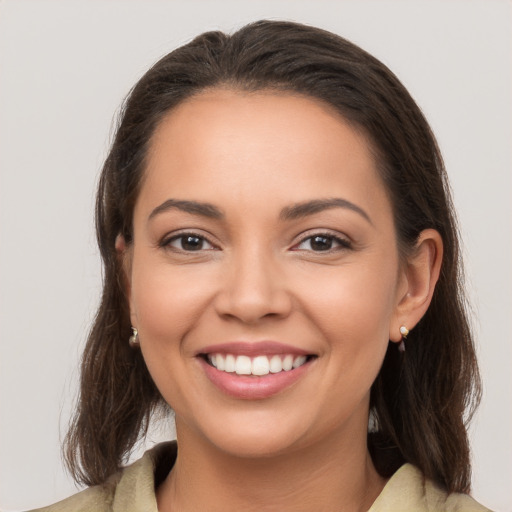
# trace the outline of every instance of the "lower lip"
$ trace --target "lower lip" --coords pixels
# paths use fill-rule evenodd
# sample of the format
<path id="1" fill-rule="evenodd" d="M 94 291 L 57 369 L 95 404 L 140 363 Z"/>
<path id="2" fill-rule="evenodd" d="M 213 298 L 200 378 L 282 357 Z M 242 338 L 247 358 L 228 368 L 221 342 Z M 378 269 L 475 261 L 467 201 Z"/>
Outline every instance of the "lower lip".
<path id="1" fill-rule="evenodd" d="M 264 376 L 255 376 L 239 375 L 235 373 L 230 373 L 218 370 L 203 359 L 199 358 L 205 372 L 210 381 L 219 389 L 226 394 L 239 399 L 250 400 L 258 400 L 268 398 L 288 388 L 304 375 L 308 370 L 312 362 L 311 360 L 297 368 L 289 371 L 283 371 L 274 374 L 270 373 Z"/>

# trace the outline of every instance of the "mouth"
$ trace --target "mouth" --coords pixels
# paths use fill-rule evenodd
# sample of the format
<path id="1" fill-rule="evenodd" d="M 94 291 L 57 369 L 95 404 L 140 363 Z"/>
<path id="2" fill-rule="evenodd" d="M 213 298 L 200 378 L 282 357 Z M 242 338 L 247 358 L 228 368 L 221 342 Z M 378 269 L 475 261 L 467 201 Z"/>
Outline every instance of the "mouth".
<path id="1" fill-rule="evenodd" d="M 222 372 L 231 373 L 248 376 L 249 375 L 261 377 L 271 374 L 277 374 L 297 369 L 313 359 L 315 355 L 307 355 L 281 354 L 267 355 L 263 354 L 254 356 L 217 353 L 211 353 L 207 354 L 202 354 L 206 362 L 211 366 Z"/>
<path id="2" fill-rule="evenodd" d="M 231 343 L 206 347 L 196 354 L 206 376 L 220 391 L 235 398 L 246 400 L 259 400 L 271 397 L 290 387 L 306 375 L 318 356 L 292 346 L 273 342 L 260 342 L 258 343 Z"/>

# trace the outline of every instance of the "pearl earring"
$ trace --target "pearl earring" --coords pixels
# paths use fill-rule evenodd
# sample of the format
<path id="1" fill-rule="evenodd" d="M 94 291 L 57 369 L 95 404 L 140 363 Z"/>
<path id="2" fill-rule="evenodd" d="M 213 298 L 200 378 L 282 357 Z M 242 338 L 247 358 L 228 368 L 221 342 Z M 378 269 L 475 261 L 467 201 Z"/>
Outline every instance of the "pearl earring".
<path id="1" fill-rule="evenodd" d="M 398 347 L 399 351 L 401 352 L 405 352 L 405 347 L 404 340 L 408 338 L 407 337 L 410 331 L 405 326 L 401 326 L 399 330 L 402 337 L 402 338 Z"/>
<path id="2" fill-rule="evenodd" d="M 129 339 L 129 344 L 132 348 L 135 347 L 139 346 L 138 331 L 136 328 L 132 327 L 132 334 Z"/>

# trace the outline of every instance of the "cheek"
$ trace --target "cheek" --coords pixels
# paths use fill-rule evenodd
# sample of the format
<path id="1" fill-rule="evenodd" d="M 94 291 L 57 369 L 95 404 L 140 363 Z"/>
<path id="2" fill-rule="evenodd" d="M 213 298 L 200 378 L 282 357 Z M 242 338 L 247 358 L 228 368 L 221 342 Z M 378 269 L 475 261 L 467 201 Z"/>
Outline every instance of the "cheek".
<path id="1" fill-rule="evenodd" d="M 313 281 L 313 287 L 311 280 L 302 284 L 302 301 L 304 308 L 312 318 L 317 318 L 316 323 L 325 333 L 328 338 L 344 340 L 346 344 L 351 344 L 352 339 L 355 345 L 377 342 L 388 342 L 389 328 L 395 305 L 396 268 L 391 260 L 388 265 L 357 265 L 334 269 L 332 273 L 318 272 Z"/>
<path id="2" fill-rule="evenodd" d="M 337 269 L 329 276 L 317 276 L 314 294 L 303 286 L 303 298 L 304 310 L 320 332 L 326 343 L 324 347 L 329 361 L 325 373 L 325 382 L 335 390 L 337 396 L 345 396 L 350 403 L 358 403 L 366 397 L 381 367 L 389 342 L 389 327 L 394 312 L 396 277 L 396 267 L 391 258 L 388 265 L 355 265 Z"/>
<path id="3" fill-rule="evenodd" d="M 199 268 L 174 267 L 158 261 L 148 259 L 138 265 L 134 265 L 132 276 L 131 303 L 132 318 L 139 330 L 142 339 L 146 339 L 153 344 L 176 345 L 198 321 L 213 291 L 212 274 Z"/>
<path id="4" fill-rule="evenodd" d="M 167 403 L 177 411 L 182 411 L 191 392 L 188 382 L 190 369 L 187 363 L 193 359 L 193 349 L 186 342 L 190 334 L 202 322 L 202 316 L 211 297 L 212 283 L 211 272 L 209 277 L 197 267 L 193 269 L 182 267 L 172 267 L 161 259 L 144 255 L 146 258 L 135 259 L 132 272 L 131 302 L 132 320 L 139 330 L 141 350 L 150 375 Z"/>

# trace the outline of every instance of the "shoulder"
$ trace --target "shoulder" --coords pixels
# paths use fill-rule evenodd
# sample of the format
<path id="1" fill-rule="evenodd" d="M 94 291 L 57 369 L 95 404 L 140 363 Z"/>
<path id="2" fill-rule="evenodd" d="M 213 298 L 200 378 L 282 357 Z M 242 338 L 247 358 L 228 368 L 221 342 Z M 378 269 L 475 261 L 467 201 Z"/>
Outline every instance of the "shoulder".
<path id="1" fill-rule="evenodd" d="M 111 512 L 115 511 L 132 512 L 143 510 L 147 512 L 157 512 L 157 505 L 155 493 L 156 486 L 166 475 L 174 463 L 176 456 L 176 443 L 163 443 L 146 452 L 142 458 L 113 475 L 103 484 L 91 487 L 57 503 L 50 506 L 31 511 L 32 512 Z"/>
<path id="2" fill-rule="evenodd" d="M 112 504 L 115 491 L 115 482 L 113 486 L 105 484 L 88 488 L 70 497 L 52 505 L 35 510 L 30 512 L 107 512 L 113 510 Z"/>
<path id="3" fill-rule="evenodd" d="M 390 479 L 379 496 L 368 512 L 408 512 L 412 511 L 419 512 L 492 512 L 487 508 L 481 505 L 468 495 L 456 493 L 449 494 L 433 482 L 425 478 L 419 469 L 410 464 L 404 464 Z"/>

